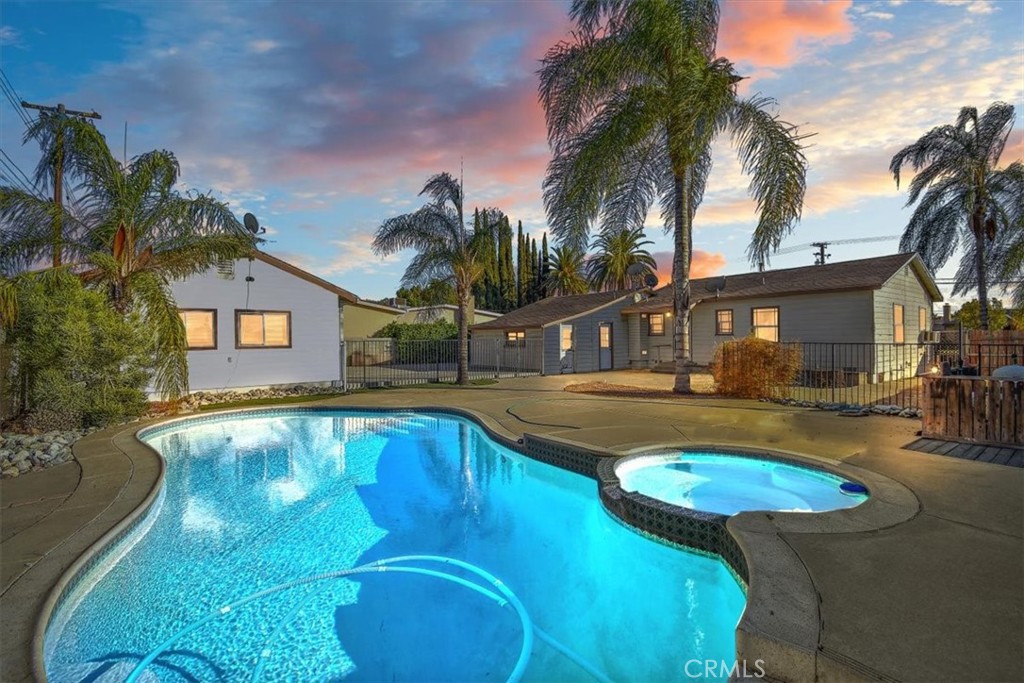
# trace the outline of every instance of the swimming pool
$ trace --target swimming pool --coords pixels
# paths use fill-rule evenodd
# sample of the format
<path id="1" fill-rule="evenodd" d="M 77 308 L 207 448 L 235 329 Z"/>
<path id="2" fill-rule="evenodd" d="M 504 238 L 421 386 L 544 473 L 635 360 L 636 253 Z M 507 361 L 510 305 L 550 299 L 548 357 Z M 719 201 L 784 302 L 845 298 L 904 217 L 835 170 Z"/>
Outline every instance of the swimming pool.
<path id="1" fill-rule="evenodd" d="M 642 456 L 625 460 L 617 464 L 615 470 L 623 490 L 637 492 L 662 501 L 690 509 L 726 515 L 753 510 L 774 511 L 819 512 L 853 507 L 868 499 L 866 493 L 844 492 L 841 487 L 856 489 L 855 484 L 828 472 L 779 460 L 718 453 L 685 452 L 680 454 Z"/>
<path id="2" fill-rule="evenodd" d="M 474 423 L 449 415 L 277 410 L 170 424 L 143 437 L 167 459 L 166 482 L 160 507 L 83 576 L 54 612 L 44 644 L 48 677 L 54 682 L 124 680 L 152 652 L 153 660 L 138 681 L 503 680 L 515 669 L 526 630 L 518 613 L 464 585 L 423 573 L 377 572 L 296 584 L 221 613 L 218 608 L 302 578 L 349 569 L 396 556 L 427 555 L 455 559 L 494 575 L 520 602 L 538 635 L 523 680 L 595 680 L 567 651 L 611 680 L 680 680 L 688 660 L 733 661 L 735 628 L 744 606 L 743 590 L 721 560 L 655 543 L 623 526 L 602 509 L 592 480 L 524 457 L 493 442 Z M 404 567 L 435 571 L 499 590 L 458 565 L 414 560 Z M 161 643 L 201 622 L 200 626 L 159 651 Z"/>

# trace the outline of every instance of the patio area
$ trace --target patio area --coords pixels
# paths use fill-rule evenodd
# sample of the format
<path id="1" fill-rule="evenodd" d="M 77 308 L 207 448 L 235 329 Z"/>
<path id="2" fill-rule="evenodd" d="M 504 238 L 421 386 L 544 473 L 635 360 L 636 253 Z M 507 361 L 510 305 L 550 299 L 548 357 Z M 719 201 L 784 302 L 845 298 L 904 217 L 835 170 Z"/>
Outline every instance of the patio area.
<path id="1" fill-rule="evenodd" d="M 1024 680 L 1024 514 L 1024 470 L 908 450 L 921 421 L 876 415 L 853 419 L 833 413 L 767 403 L 704 397 L 660 400 L 605 397 L 564 392 L 565 385 L 594 380 L 659 389 L 671 387 L 672 376 L 633 372 L 504 379 L 492 386 L 455 389 L 449 387 L 376 390 L 309 404 L 345 407 L 452 407 L 470 411 L 492 430 L 515 439 L 530 432 L 617 454 L 653 447 L 738 446 L 804 454 L 863 468 L 890 478 L 909 488 L 917 499 L 918 513 L 891 527 L 846 533 L 804 533 L 777 527 L 765 530 L 785 542 L 818 599 L 812 658 L 816 680 L 856 677 L 868 680 Z M 2 681 L 31 681 L 32 638 L 37 616 L 53 585 L 78 556 L 149 496 L 163 468 L 158 457 L 132 437 L 141 424 L 100 431 L 75 445 L 77 461 L 0 483 L 3 567 L 0 606 L 3 616 Z M 807 679 L 795 671 L 792 680 Z"/>

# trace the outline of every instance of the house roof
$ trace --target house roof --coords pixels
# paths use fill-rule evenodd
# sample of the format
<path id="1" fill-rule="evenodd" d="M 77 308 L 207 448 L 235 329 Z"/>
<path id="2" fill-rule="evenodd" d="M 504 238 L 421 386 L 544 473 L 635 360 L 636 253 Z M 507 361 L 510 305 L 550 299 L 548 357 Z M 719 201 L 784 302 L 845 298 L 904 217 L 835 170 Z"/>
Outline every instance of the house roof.
<path id="1" fill-rule="evenodd" d="M 471 326 L 471 330 L 493 330 L 538 328 L 581 315 L 603 307 L 633 294 L 633 292 L 615 291 L 594 293 L 581 295 L 549 297 L 520 308 L 493 320 Z"/>
<path id="2" fill-rule="evenodd" d="M 436 309 L 443 309 L 457 311 L 459 307 L 453 304 L 440 304 L 432 306 L 426 306 L 412 307 L 404 310 L 408 312 L 415 312 L 428 311 Z M 474 308 L 474 314 L 478 315 L 492 316 L 496 318 L 501 316 L 501 313 L 478 308 Z"/>
<path id="3" fill-rule="evenodd" d="M 261 251 L 254 251 L 253 256 L 256 259 L 280 269 L 337 295 L 348 303 L 355 303 L 359 300 L 356 295 L 290 263 Z"/>
<path id="4" fill-rule="evenodd" d="M 355 306 L 374 310 L 386 313 L 391 313 L 397 316 L 404 313 L 408 310 L 406 309 L 395 307 L 389 305 L 363 299 L 357 297 L 357 300 L 348 303 Z"/>
<path id="5" fill-rule="evenodd" d="M 910 252 L 850 261 L 830 263 L 822 266 L 816 265 L 691 280 L 691 299 L 697 301 L 709 299 L 726 300 L 746 298 L 881 288 L 906 265 L 910 264 L 935 302 L 944 299 L 919 256 Z M 623 309 L 627 313 L 654 313 L 670 311 L 673 306 L 673 290 L 671 283 L 654 291 L 650 298 Z"/>

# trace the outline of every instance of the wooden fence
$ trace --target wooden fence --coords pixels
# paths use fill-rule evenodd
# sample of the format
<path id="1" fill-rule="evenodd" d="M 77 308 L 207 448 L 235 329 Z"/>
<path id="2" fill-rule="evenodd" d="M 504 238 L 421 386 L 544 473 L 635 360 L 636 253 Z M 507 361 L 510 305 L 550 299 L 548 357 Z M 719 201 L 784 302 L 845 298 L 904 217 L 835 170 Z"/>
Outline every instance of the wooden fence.
<path id="1" fill-rule="evenodd" d="M 922 437 L 948 439 L 973 443 L 999 445 L 1024 445 L 1024 381 L 1009 381 L 986 378 L 941 376 L 943 377 L 925 377 Z"/>

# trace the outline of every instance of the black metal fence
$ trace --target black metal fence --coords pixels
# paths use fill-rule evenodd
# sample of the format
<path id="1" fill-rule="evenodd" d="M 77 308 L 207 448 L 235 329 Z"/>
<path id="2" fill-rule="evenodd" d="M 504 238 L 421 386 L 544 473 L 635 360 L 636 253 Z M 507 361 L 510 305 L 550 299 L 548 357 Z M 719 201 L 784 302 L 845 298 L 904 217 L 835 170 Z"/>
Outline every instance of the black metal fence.
<path id="1" fill-rule="evenodd" d="M 368 339 L 342 342 L 342 357 L 344 361 L 344 381 L 348 386 L 365 387 L 393 386 L 450 382 L 456 381 L 459 346 L 458 340 L 422 340 Z M 488 339 L 469 340 L 469 379 L 520 377 L 541 374 L 543 350 L 541 340 L 520 340 L 513 342 Z"/>

